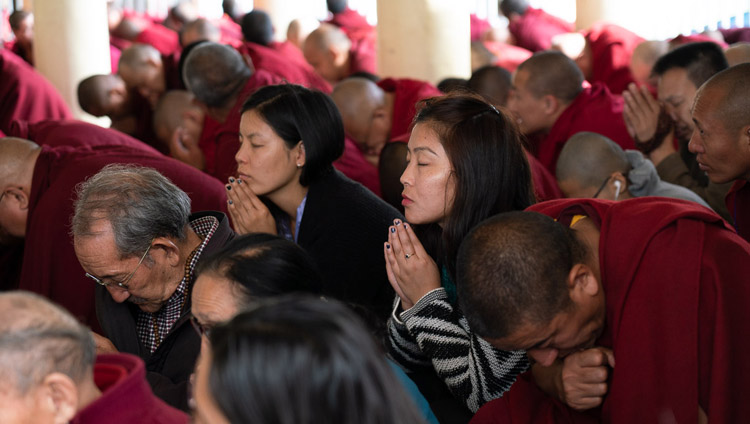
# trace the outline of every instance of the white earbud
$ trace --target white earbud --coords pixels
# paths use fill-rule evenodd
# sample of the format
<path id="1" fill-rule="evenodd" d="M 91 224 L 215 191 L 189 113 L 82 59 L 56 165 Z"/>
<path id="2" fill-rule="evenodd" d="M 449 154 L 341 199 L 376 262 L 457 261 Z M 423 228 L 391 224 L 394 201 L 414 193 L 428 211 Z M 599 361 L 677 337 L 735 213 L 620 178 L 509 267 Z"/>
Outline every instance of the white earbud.
<path id="1" fill-rule="evenodd" d="M 619 196 L 622 187 L 622 183 L 618 180 L 614 180 L 614 185 L 616 188 L 614 199 L 615 200 L 617 200 Z"/>

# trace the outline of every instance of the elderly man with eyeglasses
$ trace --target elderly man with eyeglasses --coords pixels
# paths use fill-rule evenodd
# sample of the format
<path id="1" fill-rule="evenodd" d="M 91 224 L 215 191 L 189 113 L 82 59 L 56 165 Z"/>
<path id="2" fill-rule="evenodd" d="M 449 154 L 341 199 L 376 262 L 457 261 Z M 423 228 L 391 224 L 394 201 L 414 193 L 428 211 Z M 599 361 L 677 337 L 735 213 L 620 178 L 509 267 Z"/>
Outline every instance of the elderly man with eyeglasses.
<path id="1" fill-rule="evenodd" d="M 219 212 L 203 212 L 191 215 L 189 196 L 156 170 L 135 166 L 109 165 L 79 186 L 72 223 L 75 252 L 87 276 L 96 283 L 96 308 L 99 321 L 109 339 L 97 336 L 98 351 L 120 351 L 138 355 L 146 362 L 147 376 L 156 394 L 174 406 L 187 407 L 187 385 L 200 349 L 200 340 L 190 324 L 191 293 L 196 265 L 212 252 L 218 250 L 234 237 L 226 216 Z"/>

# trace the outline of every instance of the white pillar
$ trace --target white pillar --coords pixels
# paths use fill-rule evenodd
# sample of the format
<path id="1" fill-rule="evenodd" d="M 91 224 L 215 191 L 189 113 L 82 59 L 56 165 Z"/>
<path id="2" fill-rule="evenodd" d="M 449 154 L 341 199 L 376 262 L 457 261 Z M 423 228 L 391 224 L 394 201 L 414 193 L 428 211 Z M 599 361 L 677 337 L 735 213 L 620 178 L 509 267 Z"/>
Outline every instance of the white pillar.
<path id="1" fill-rule="evenodd" d="M 282 41 L 286 40 L 287 29 L 291 20 L 310 17 L 319 18 L 325 17 L 326 9 L 325 2 L 306 0 L 254 0 L 253 7 L 268 13 L 272 21 L 275 31 L 275 41 Z"/>
<path id="2" fill-rule="evenodd" d="M 96 0 L 34 0 L 35 33 L 34 38 L 34 54 L 36 67 L 59 91 L 77 118 L 101 123 L 82 111 L 78 104 L 76 92 L 78 83 L 83 79 L 94 74 L 107 74 L 111 72 L 111 68 L 107 19 L 107 2 Z"/>
<path id="3" fill-rule="evenodd" d="M 407 77 L 428 81 L 434 84 L 447 77 L 457 77 L 468 78 L 471 74 L 470 31 L 470 15 L 468 7 L 469 2 L 452 0 L 378 0 L 378 74 L 388 77 Z"/>

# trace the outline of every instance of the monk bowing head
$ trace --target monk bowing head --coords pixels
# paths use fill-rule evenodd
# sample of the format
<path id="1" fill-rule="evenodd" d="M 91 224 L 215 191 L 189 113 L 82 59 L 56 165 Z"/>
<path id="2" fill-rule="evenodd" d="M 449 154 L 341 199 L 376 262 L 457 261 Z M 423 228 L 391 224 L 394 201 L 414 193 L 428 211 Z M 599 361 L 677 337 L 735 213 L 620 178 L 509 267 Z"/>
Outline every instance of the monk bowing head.
<path id="1" fill-rule="evenodd" d="M 393 108 L 386 100 L 386 92 L 375 83 L 365 78 L 354 77 L 345 79 L 335 86 L 331 96 L 341 114 L 346 134 L 355 141 L 358 146 L 365 154 L 377 156 L 386 144 L 391 132 Z"/>
<path id="2" fill-rule="evenodd" d="M 477 226 L 464 240 L 459 251 L 457 263 L 457 282 L 459 302 L 473 331 L 501 350 L 525 350 L 538 362 L 545 366 L 550 365 L 555 359 L 584 348 L 592 347 L 603 329 L 605 307 L 598 262 L 598 231 L 590 219 L 581 219 L 570 228 L 536 212 L 507 212 L 490 218 Z"/>
<path id="3" fill-rule="evenodd" d="M 513 75 L 511 93 L 508 100 L 508 108 L 516 118 L 522 132 L 527 135 L 539 132 L 544 133 L 549 132 L 557 119 L 567 107 L 583 90 L 583 74 L 573 60 L 561 53 L 549 51 L 535 54 L 520 65 Z"/>
<path id="4" fill-rule="evenodd" d="M 27 140 L 11 137 L 0 138 L 0 246 L 11 244 L 25 237 L 34 168 L 41 149 L 39 145 Z"/>
<path id="5" fill-rule="evenodd" d="M 113 74 L 102 74 L 88 77 L 80 82 L 77 89 L 77 95 L 80 107 L 86 112 L 96 117 L 107 116 L 114 118 L 122 117 L 130 113 L 129 108 L 129 100 L 128 91 L 125 83 L 119 75 Z"/>
<path id="6" fill-rule="evenodd" d="M 184 90 L 173 90 L 168 92 L 161 98 L 154 111 L 153 120 L 154 130 L 159 140 L 170 146 L 173 141 L 182 145 L 197 145 L 202 133 L 205 114 L 202 108 L 193 102 L 194 97 L 191 93 Z"/>
<path id="7" fill-rule="evenodd" d="M 142 44 L 134 44 L 122 52 L 118 66 L 119 73 L 128 88 L 138 92 L 142 96 L 148 100 L 152 107 L 156 105 L 157 101 L 166 90 L 166 82 L 163 62 L 159 51 L 150 45 Z"/>
<path id="8" fill-rule="evenodd" d="M 309 34 L 304 44 L 303 51 L 304 57 L 319 75 L 331 83 L 334 83 L 343 79 L 349 74 L 351 42 L 345 33 L 339 28 L 333 25 L 327 24 L 321 24 L 319 28 Z"/>
<path id="9" fill-rule="evenodd" d="M 692 109 L 692 118 L 695 125 L 688 147 L 691 152 L 696 154 L 696 159 L 701 170 L 705 172 L 710 180 L 715 183 L 724 183 L 739 179 L 750 180 L 750 64 L 739 64 L 716 74 L 699 88 Z"/>

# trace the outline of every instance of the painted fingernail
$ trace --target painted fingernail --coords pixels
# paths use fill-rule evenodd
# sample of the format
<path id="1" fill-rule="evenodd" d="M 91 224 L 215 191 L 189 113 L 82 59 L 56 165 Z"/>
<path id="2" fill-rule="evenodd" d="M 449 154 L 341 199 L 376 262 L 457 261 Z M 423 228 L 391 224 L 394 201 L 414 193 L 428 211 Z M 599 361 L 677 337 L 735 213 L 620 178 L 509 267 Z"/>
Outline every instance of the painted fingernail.
<path id="1" fill-rule="evenodd" d="M 386 244 L 386 249 L 390 249 L 391 247 L 391 245 L 390 244 Z"/>
<path id="2" fill-rule="evenodd" d="M 390 227 L 390 231 L 391 233 L 395 233 L 396 232 L 396 228 L 394 227 Z"/>
<path id="3" fill-rule="evenodd" d="M 228 200 L 228 204 L 231 205 L 233 204 L 233 201 L 232 200 Z"/>
<path id="4" fill-rule="evenodd" d="M 401 223 L 401 221 L 397 219 L 398 220 L 394 220 L 394 224 L 396 225 L 400 225 Z"/>
<path id="5" fill-rule="evenodd" d="M 241 179 L 237 179 L 238 184 L 242 184 L 243 181 Z"/>
<path id="6" fill-rule="evenodd" d="M 403 224 L 404 228 L 408 228 L 408 224 L 406 223 Z"/>
<path id="7" fill-rule="evenodd" d="M 230 177 L 229 180 L 230 183 L 234 183 L 235 181 L 236 180 L 232 177 Z"/>
<path id="8" fill-rule="evenodd" d="M 231 190 L 232 186 L 231 188 L 231 185 L 227 185 L 225 186 L 227 190 Z"/>

